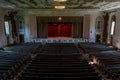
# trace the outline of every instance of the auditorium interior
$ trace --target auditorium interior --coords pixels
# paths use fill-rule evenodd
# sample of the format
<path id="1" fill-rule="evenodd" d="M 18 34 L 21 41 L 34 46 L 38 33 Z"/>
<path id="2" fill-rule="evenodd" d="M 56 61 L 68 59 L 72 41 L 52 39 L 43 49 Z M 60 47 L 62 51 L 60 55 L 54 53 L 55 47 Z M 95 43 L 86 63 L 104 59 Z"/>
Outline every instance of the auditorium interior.
<path id="1" fill-rule="evenodd" d="M 120 0 L 0 0 L 0 80 L 57 80 L 55 79 L 62 80 L 120 80 L 120 30 Z"/>

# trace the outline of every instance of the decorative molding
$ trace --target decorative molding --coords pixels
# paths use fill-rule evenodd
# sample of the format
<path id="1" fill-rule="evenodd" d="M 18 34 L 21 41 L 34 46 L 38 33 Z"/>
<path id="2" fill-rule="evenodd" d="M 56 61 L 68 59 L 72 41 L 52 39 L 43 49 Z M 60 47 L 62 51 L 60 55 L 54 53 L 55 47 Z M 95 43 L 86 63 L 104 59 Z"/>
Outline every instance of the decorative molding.
<path id="1" fill-rule="evenodd" d="M 24 15 L 29 15 L 42 16 L 82 16 L 86 14 L 93 14 L 100 13 L 102 12 L 98 10 L 100 9 L 92 9 L 88 10 L 84 9 L 67 9 L 63 10 L 49 9 L 28 9 L 30 10 L 27 9 L 25 10 L 19 11 L 19 13 L 17 14 Z"/>
<path id="2" fill-rule="evenodd" d="M 119 3 L 120 5 L 120 1 L 118 0 L 68 0 L 64 2 L 57 2 L 53 0 L 0 0 L 0 6 L 1 8 L 16 9 L 54 9 L 54 6 L 59 5 L 59 6 L 62 5 L 66 6 L 66 9 L 100 9 L 101 11 L 114 9 L 119 8 L 120 8 Z"/>

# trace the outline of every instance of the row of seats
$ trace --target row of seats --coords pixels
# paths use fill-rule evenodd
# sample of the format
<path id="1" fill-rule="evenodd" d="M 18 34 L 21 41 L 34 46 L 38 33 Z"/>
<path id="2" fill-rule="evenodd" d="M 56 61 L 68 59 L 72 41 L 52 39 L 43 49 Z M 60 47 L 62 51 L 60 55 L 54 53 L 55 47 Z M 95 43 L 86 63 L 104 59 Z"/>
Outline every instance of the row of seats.
<path id="1" fill-rule="evenodd" d="M 0 51 L 0 78 L 1 80 L 5 80 L 14 78 L 14 77 L 17 73 L 17 71 L 18 73 L 22 65 L 23 67 L 24 63 L 25 65 L 26 63 L 30 58 L 31 57 L 25 54 L 20 54 L 13 52 Z"/>
<path id="2" fill-rule="evenodd" d="M 22 43 L 20 44 L 19 44 L 11 46 L 7 46 L 2 49 L 5 50 L 14 51 L 18 53 L 20 52 L 21 53 L 28 53 L 26 54 L 36 53 L 33 51 L 37 51 L 35 50 L 40 46 L 41 48 L 42 44 L 40 43 Z"/>
<path id="3" fill-rule="evenodd" d="M 38 47 L 38 44 L 32 44 L 29 43 L 25 44 L 13 45 L 2 48 L 1 47 L 0 54 L 0 80 L 13 80 L 16 75 L 20 72 L 24 65 L 25 65 L 31 60 L 31 56 L 28 52 L 28 49 L 26 49 L 26 47 L 33 50 L 32 47 L 34 46 L 36 48 Z M 30 50 L 29 50 L 30 53 L 32 51 Z M 36 49 L 34 49 L 34 53 L 35 51 Z"/>
<path id="4" fill-rule="evenodd" d="M 120 52 L 115 50 L 114 48 L 107 46 L 109 45 L 103 45 L 102 43 L 103 46 L 100 45 L 102 44 L 91 43 L 83 43 L 85 44 L 80 44 L 85 51 L 83 51 L 89 55 L 89 60 L 90 58 L 93 63 L 94 61 L 95 66 L 100 70 L 103 75 L 106 75 L 106 78 L 113 80 L 120 80 Z M 89 47 L 91 48 L 86 48 Z M 97 44 L 97 48 L 96 46 Z"/>
<path id="5" fill-rule="evenodd" d="M 84 60 L 78 50 L 74 44 L 70 43 L 69 44 L 67 43 L 47 43 L 44 47 L 42 51 L 38 54 L 24 71 L 21 75 L 21 76 L 18 77 L 18 80 L 41 80 L 39 79 L 46 80 L 51 80 L 49 79 L 56 80 L 56 79 L 63 80 L 69 80 L 67 79 L 74 80 L 72 79 L 79 80 L 101 80 L 101 77 L 99 75 L 92 66 L 88 64 L 87 60 Z"/>
<path id="6" fill-rule="evenodd" d="M 106 51 L 110 50 L 114 50 L 116 49 L 112 47 L 112 46 L 98 43 L 90 43 L 84 42 L 86 43 L 79 43 L 78 46 L 80 48 L 84 51 L 83 52 L 87 53 L 94 52 Z"/>
<path id="7" fill-rule="evenodd" d="M 120 74 L 119 76 L 120 72 L 120 52 L 116 51 L 108 51 L 110 52 L 106 51 L 102 51 L 104 52 L 95 53 L 91 53 L 90 56 L 95 56 L 97 60 L 97 64 L 98 62 L 97 66 L 106 76 L 107 74 L 107 77 L 112 79 L 113 80 L 120 80 Z"/>

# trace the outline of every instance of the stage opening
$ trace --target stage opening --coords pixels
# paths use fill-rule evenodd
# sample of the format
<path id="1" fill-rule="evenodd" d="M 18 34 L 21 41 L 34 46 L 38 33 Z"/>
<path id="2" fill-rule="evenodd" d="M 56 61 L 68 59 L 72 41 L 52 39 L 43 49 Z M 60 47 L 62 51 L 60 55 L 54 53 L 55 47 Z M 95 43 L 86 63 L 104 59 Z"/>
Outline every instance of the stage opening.
<path id="1" fill-rule="evenodd" d="M 48 38 L 54 37 L 52 38 L 59 37 L 67 37 L 71 38 L 72 36 L 72 24 L 48 24 L 48 29 L 47 27 L 48 31 Z"/>

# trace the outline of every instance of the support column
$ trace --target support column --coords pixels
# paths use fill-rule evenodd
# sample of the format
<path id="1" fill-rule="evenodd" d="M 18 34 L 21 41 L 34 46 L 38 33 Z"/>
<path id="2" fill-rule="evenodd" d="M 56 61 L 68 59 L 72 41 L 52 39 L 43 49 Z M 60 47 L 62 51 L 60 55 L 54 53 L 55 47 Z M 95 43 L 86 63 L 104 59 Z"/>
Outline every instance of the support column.
<path id="1" fill-rule="evenodd" d="M 83 38 L 89 39 L 90 31 L 90 15 L 86 15 L 84 16 L 84 20 L 83 33 Z"/>
<path id="2" fill-rule="evenodd" d="M 103 43 L 107 43 L 108 30 L 108 23 L 109 17 L 108 13 L 107 13 L 103 16 L 104 20 L 103 32 L 103 36 L 102 41 Z"/>

